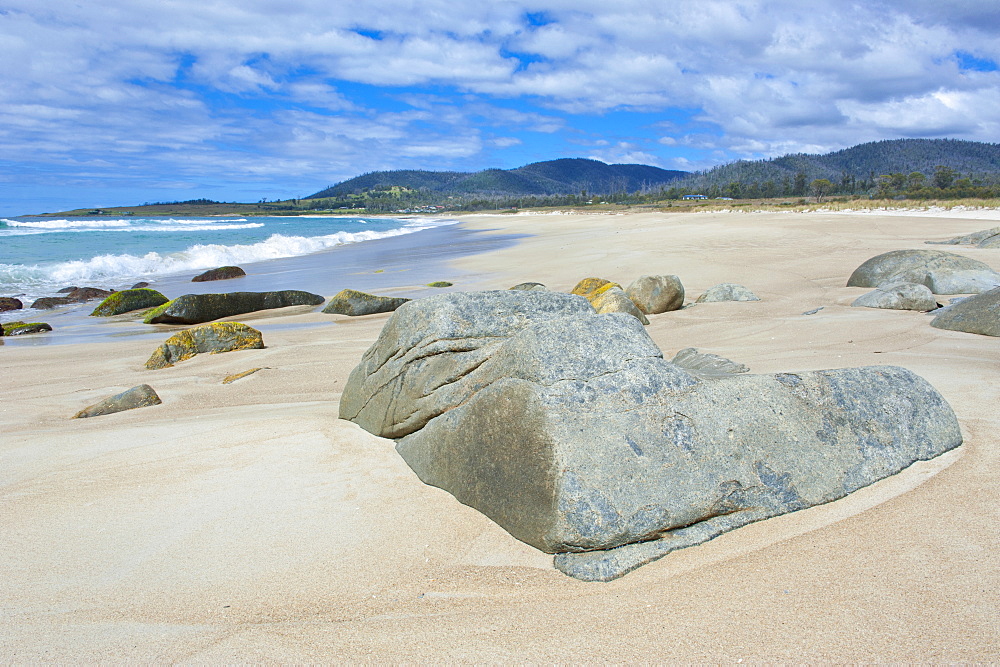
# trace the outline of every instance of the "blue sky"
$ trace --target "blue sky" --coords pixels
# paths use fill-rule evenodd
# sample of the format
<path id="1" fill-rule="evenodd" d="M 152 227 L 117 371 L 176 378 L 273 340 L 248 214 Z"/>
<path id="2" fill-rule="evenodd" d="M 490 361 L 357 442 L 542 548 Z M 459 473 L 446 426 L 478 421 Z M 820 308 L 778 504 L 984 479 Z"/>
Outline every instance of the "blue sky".
<path id="1" fill-rule="evenodd" d="M 873 140 L 906 137 L 945 137 L 1000 142 L 1000 9 L 995 1 L 876 0 L 865 2 L 649 0 L 458 3 L 453 0 L 372 0 L 348 3 L 325 0 L 101 0 L 95 4 L 63 0 L 0 0 L 0 215 L 197 198 L 248 201 L 301 197 L 366 171 L 389 169 L 475 170 L 564 157 L 585 157 L 695 171 L 740 158 L 766 158 L 793 152 L 821 153 Z"/>

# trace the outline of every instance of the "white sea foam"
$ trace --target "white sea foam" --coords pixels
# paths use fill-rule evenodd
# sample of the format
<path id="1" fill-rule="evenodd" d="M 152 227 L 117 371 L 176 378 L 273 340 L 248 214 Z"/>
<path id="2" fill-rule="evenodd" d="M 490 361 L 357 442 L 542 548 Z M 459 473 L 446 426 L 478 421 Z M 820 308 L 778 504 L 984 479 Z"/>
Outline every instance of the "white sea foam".
<path id="1" fill-rule="evenodd" d="M 55 288 L 73 284 L 118 284 L 148 278 L 227 265 L 243 264 L 306 255 L 341 245 L 407 234 L 433 227 L 452 224 L 458 221 L 439 219 L 421 219 L 403 227 L 384 231 L 337 232 L 327 235 L 309 237 L 274 234 L 263 241 L 251 244 L 224 245 L 220 244 L 197 244 L 178 252 L 166 253 L 149 252 L 143 255 L 121 254 L 106 254 L 83 260 L 61 262 L 50 265 L 34 265 L 0 264 L 0 288 L 4 293 L 25 292 L 32 294 L 43 294 Z"/>
<path id="2" fill-rule="evenodd" d="M 245 219 L 207 220 L 150 219 L 88 220 L 62 220 L 22 221 L 6 219 L 0 219 L 0 236 L 13 236 L 31 234 L 55 233 L 110 232 L 140 232 L 144 231 L 161 232 L 226 231 L 260 228 L 265 224 L 260 222 L 249 222 Z"/>

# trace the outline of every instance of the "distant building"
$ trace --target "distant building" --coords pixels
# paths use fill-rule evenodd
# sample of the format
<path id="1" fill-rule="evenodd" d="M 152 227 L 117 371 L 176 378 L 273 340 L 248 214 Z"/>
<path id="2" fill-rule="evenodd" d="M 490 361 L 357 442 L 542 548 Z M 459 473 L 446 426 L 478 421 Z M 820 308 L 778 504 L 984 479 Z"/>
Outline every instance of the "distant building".
<path id="1" fill-rule="evenodd" d="M 707 195 L 701 194 L 688 194 L 682 196 L 682 199 L 689 200 L 701 200 L 708 199 Z"/>

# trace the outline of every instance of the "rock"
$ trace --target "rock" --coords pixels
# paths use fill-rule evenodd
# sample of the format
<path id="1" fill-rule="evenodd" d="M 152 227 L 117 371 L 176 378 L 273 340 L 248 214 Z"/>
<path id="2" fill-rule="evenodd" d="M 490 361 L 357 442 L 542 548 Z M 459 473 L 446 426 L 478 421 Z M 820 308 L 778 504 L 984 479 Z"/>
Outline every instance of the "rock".
<path id="1" fill-rule="evenodd" d="M 852 303 L 852 307 L 861 307 L 902 310 L 927 311 L 934 310 L 938 305 L 930 289 L 923 285 L 906 282 L 894 282 L 879 286 L 873 291 L 860 296 Z"/>
<path id="2" fill-rule="evenodd" d="M 674 275 L 642 275 L 630 284 L 625 290 L 626 296 L 645 314 L 657 314 L 677 310 L 683 306 L 685 295 L 683 286 L 679 278 Z"/>
<path id="3" fill-rule="evenodd" d="M 608 288 L 608 286 L 616 286 L 621 288 L 621 285 L 612 282 L 605 279 L 592 277 L 581 280 L 569 293 L 583 296 L 589 300 L 591 295 L 596 291 L 602 288 Z"/>
<path id="4" fill-rule="evenodd" d="M 747 288 L 741 285 L 733 283 L 723 283 L 712 287 L 697 298 L 696 303 L 733 301 L 747 302 L 760 300 L 754 293 Z"/>
<path id="5" fill-rule="evenodd" d="M 907 282 L 925 285 L 935 294 L 958 294 L 981 293 L 1000 285 L 1000 274 L 984 263 L 961 255 L 937 250 L 898 250 L 882 254 L 867 260 L 853 272 L 846 286 L 870 287 L 874 288 L 886 283 Z"/>
<path id="6" fill-rule="evenodd" d="M 139 289 L 147 287 L 151 284 L 150 283 L 142 281 L 136 283 L 129 289 Z"/>
<path id="7" fill-rule="evenodd" d="M 77 286 L 70 286 L 57 290 L 56 294 L 63 294 L 70 293 L 76 290 L 81 289 Z"/>
<path id="8" fill-rule="evenodd" d="M 924 243 L 933 244 L 962 245 L 980 245 L 985 241 L 995 237 L 998 242 L 1000 242 L 1000 227 L 994 227 L 994 228 L 977 232 L 967 235 L 957 237 L 944 241 L 927 241 Z"/>
<path id="9" fill-rule="evenodd" d="M 66 296 L 60 297 L 43 297 L 36 300 L 32 303 L 31 308 L 36 309 L 49 309 L 65 305 L 84 302 L 98 298 L 103 299 L 112 294 L 112 291 L 91 287 L 76 287 L 70 291 L 60 290 L 60 294 L 65 292 Z"/>
<path id="10" fill-rule="evenodd" d="M 12 297 L 0 297 L 0 312 L 4 312 L 14 310 L 18 310 L 23 308 L 23 304 L 19 299 Z"/>
<path id="11" fill-rule="evenodd" d="M 67 297 L 42 297 L 37 299 L 31 304 L 30 308 L 35 309 L 51 309 L 60 306 L 73 304 L 75 302 Z"/>
<path id="12" fill-rule="evenodd" d="M 100 288 L 88 287 L 82 287 L 69 292 L 66 297 L 76 302 L 84 302 L 100 298 L 103 299 L 112 294 L 114 290 L 105 290 Z"/>
<path id="13" fill-rule="evenodd" d="M 670 362 L 684 369 L 690 373 L 704 379 L 723 377 L 749 372 L 749 367 L 745 365 L 714 354 L 701 352 L 694 348 L 686 348 L 679 351 Z"/>
<path id="14" fill-rule="evenodd" d="M 453 283 L 448 281 L 437 281 L 426 284 L 428 287 L 441 288 L 453 286 Z"/>
<path id="15" fill-rule="evenodd" d="M 987 249 L 1000 248 L 1000 234 L 985 239 L 976 245 L 977 247 Z"/>
<path id="16" fill-rule="evenodd" d="M 591 305 L 597 313 L 604 314 L 619 312 L 631 315 L 637 319 L 644 325 L 648 326 L 649 322 L 645 315 L 634 303 L 618 285 L 609 284 L 592 292 L 590 300 Z"/>
<path id="17" fill-rule="evenodd" d="M 52 327 L 48 324 L 39 322 L 33 323 L 28 323 L 21 321 L 6 322 L 2 326 L 4 336 L 11 336 L 24 335 L 52 331 Z"/>
<path id="18" fill-rule="evenodd" d="M 803 312 L 802 315 L 806 316 L 816 314 L 824 309 L 824 308 L 825 307 L 821 306 L 816 308 L 808 310 Z"/>
<path id="19" fill-rule="evenodd" d="M 398 438 L 397 451 L 424 482 L 442 488 L 494 520 L 518 539 L 557 556 L 555 565 L 572 576 L 590 580 L 611 580 L 678 547 L 700 542 L 746 523 L 830 501 L 961 444 L 961 435 L 951 407 L 923 379 L 899 367 L 874 367 L 772 375 L 735 375 L 705 380 L 666 360 L 638 322 L 625 314 L 592 315 L 580 301 L 544 301 L 547 311 L 527 311 L 553 293 L 532 295 L 525 301 L 502 301 L 489 292 L 451 295 L 462 299 L 413 301 L 398 309 L 347 381 L 340 415 L 383 437 Z"/>
<path id="20" fill-rule="evenodd" d="M 331 298 L 322 312 L 329 314 L 339 314 L 351 316 L 358 316 L 395 311 L 402 304 L 411 300 L 407 298 L 378 296 L 351 289 L 345 289 Z"/>
<path id="21" fill-rule="evenodd" d="M 146 368 L 152 370 L 168 367 L 202 353 L 219 353 L 247 349 L 260 349 L 264 346 L 261 332 L 244 324 L 235 322 L 217 322 L 199 326 L 179 332 L 169 338 L 154 352 L 146 363 Z"/>
<path id="22" fill-rule="evenodd" d="M 991 336 L 1000 337 L 1000 287 L 990 291 L 969 297 L 940 310 L 939 314 L 932 320 L 931 326 L 938 328 Z"/>
<path id="23" fill-rule="evenodd" d="M 245 270 L 237 266 L 225 266 L 209 270 L 192 278 L 192 282 L 199 282 L 232 279 L 246 276 Z"/>
<path id="24" fill-rule="evenodd" d="M 450 381 L 462 376 L 477 366 L 510 335 L 528 324 L 562 316 L 581 316 L 595 313 L 583 297 L 554 292 L 528 293 L 521 291 L 500 290 L 483 292 L 459 292 L 436 295 L 402 304 L 387 321 L 378 340 L 364 355 L 360 363 L 352 372 L 341 398 L 340 415 L 383 437 L 398 437 L 419 429 L 430 419 L 460 402 L 468 393 L 452 395 Z"/>
<path id="25" fill-rule="evenodd" d="M 548 288 L 543 284 L 536 282 L 524 282 L 513 286 L 507 289 L 513 290 L 532 291 L 548 291 Z"/>
<path id="26" fill-rule="evenodd" d="M 90 315 L 104 317 L 116 315 L 136 310 L 155 307 L 167 303 L 168 299 L 158 291 L 144 288 L 125 290 L 113 293 L 101 302 Z"/>
<path id="27" fill-rule="evenodd" d="M 243 378 L 248 376 L 262 369 L 264 367 L 256 367 L 241 372 L 230 375 L 226 377 L 222 380 L 221 384 L 229 384 Z"/>
<path id="28" fill-rule="evenodd" d="M 149 313 L 143 321 L 148 324 L 196 324 L 257 311 L 299 305 L 321 305 L 325 299 L 321 296 L 299 290 L 287 290 L 271 292 L 235 292 L 216 294 L 190 294 L 182 296 L 158 307 Z"/>
<path id="29" fill-rule="evenodd" d="M 73 418 L 85 418 L 105 415 L 137 408 L 161 404 L 161 400 L 153 389 L 147 383 L 132 388 L 119 394 L 107 398 L 76 413 Z"/>

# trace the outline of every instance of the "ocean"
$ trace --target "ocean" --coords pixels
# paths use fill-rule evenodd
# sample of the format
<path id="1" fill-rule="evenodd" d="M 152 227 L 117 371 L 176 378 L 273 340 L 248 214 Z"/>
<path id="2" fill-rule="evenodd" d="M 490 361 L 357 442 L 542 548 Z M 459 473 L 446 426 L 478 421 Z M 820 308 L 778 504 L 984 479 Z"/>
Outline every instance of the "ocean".
<path id="1" fill-rule="evenodd" d="M 171 299 L 187 293 L 299 289 L 330 296 L 346 287 L 378 292 L 403 286 L 416 297 L 427 282 L 456 277 L 447 267 L 448 259 L 485 250 L 510 242 L 510 238 L 463 230 L 450 218 L 376 218 L 313 216 L 291 217 L 137 217 L 60 219 L 31 217 L 0 218 L 0 296 L 15 296 L 24 303 L 26 309 L 0 313 L 0 321 L 23 320 L 49 322 L 61 335 L 20 336 L 45 344 L 70 341 L 64 337 L 71 332 L 74 339 L 105 336 L 112 330 L 87 316 L 97 301 L 49 310 L 32 310 L 27 307 L 38 297 L 57 296 L 58 289 L 74 286 L 122 290 L 142 280 Z M 193 284 L 191 278 L 206 269 L 237 264 L 249 273 L 245 278 Z M 124 335 L 129 332 L 120 323 L 113 330 Z"/>

